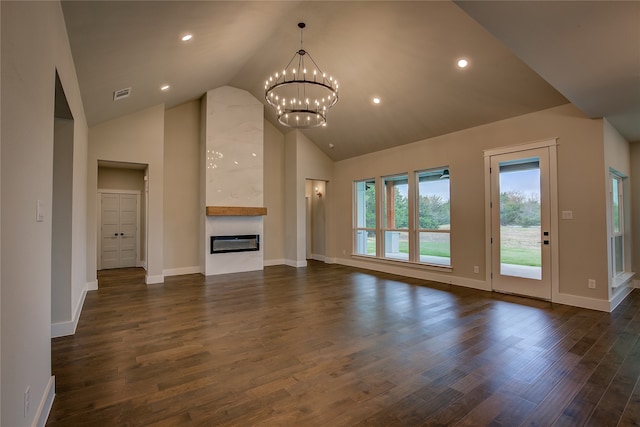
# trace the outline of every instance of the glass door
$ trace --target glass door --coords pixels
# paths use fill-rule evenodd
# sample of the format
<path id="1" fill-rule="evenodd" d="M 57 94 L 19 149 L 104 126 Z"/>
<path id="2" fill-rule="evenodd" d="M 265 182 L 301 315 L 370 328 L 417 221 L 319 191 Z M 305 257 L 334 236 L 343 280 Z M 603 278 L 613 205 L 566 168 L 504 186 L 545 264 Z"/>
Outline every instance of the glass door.
<path id="1" fill-rule="evenodd" d="M 538 148 L 528 150 L 491 156 L 491 242 L 492 264 L 492 290 L 551 300 L 550 253 L 552 236 L 550 234 L 549 188 L 549 160 L 548 148 Z"/>

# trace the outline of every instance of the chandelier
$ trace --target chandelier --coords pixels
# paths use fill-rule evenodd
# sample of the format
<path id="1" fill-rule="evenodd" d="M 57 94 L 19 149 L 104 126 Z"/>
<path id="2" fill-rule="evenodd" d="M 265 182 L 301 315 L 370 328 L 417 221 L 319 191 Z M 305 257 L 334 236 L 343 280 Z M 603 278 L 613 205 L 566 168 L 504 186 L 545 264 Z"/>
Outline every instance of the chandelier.
<path id="1" fill-rule="evenodd" d="M 288 127 L 305 129 L 321 126 L 326 126 L 326 116 L 328 111 L 338 100 L 338 82 L 333 77 L 322 72 L 309 53 L 303 49 L 303 40 L 302 33 L 306 23 L 298 23 L 301 33 L 300 48 L 282 71 L 271 75 L 265 83 L 265 99 L 274 109 L 281 124 Z"/>

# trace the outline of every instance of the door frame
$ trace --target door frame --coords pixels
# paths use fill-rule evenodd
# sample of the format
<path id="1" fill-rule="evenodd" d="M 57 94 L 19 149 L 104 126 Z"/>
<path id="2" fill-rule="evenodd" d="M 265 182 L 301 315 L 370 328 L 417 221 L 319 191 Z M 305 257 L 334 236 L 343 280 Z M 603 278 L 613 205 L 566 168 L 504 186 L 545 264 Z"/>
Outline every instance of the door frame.
<path id="1" fill-rule="evenodd" d="M 102 189 L 98 189 L 97 192 L 97 236 L 96 236 L 98 244 L 97 245 L 97 270 L 101 270 L 102 247 L 101 228 L 102 224 L 101 219 L 101 205 L 102 193 L 119 194 L 127 194 L 136 195 L 136 207 L 137 211 L 136 220 L 136 266 L 141 267 L 140 250 L 140 202 L 141 192 L 134 190 L 124 190 Z"/>
<path id="2" fill-rule="evenodd" d="M 492 276 L 491 213 L 491 178 L 490 169 L 492 156 L 519 152 L 534 149 L 547 148 L 549 156 L 549 185 L 550 241 L 550 253 L 551 301 L 557 301 L 559 293 L 559 232 L 559 218 L 557 180 L 557 154 L 558 138 L 544 140 L 484 150 L 485 198 L 485 280 L 489 289 L 493 290 Z"/>

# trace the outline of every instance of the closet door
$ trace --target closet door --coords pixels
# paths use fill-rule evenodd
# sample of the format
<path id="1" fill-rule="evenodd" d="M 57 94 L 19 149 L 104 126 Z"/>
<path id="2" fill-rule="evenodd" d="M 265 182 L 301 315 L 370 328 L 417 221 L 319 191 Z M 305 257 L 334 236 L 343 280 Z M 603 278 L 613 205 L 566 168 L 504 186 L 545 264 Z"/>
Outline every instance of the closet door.
<path id="1" fill-rule="evenodd" d="M 136 267 L 137 251 L 137 196 L 132 194 L 101 193 L 101 267 L 105 269 L 129 267 Z"/>

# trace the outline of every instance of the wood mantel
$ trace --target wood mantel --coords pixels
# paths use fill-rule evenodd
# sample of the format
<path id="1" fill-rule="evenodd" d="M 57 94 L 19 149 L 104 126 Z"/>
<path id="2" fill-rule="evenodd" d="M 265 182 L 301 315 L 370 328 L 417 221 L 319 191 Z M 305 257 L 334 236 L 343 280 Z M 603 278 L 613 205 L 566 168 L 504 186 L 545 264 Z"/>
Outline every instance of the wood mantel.
<path id="1" fill-rule="evenodd" d="M 262 216 L 267 215 L 267 207 L 243 207 L 221 206 L 206 206 L 206 215 L 209 216 Z"/>

